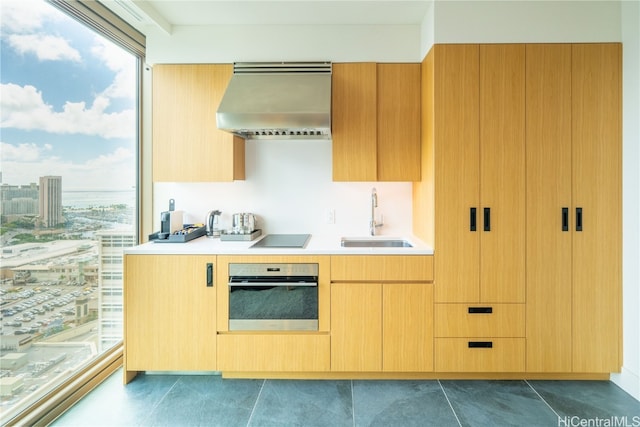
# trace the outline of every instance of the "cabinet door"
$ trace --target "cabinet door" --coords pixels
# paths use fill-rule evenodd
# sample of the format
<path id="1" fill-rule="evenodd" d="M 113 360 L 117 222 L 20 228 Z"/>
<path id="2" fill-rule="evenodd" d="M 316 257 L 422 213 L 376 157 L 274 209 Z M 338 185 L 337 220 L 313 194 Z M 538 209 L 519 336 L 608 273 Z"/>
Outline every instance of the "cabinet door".
<path id="1" fill-rule="evenodd" d="M 125 369 L 129 371 L 158 370 L 216 370 L 216 339 L 215 290 L 213 286 L 207 286 L 208 277 L 207 266 L 215 262 L 215 257 L 209 256 L 181 255 L 125 255 Z M 210 275 L 212 281 L 215 276 L 212 271 Z"/>
<path id="2" fill-rule="evenodd" d="M 331 285 L 331 371 L 366 372 L 380 371 L 382 367 L 382 285 L 369 283 L 339 283 Z"/>
<path id="3" fill-rule="evenodd" d="M 421 160 L 420 151 L 420 64 L 407 63 L 409 64 L 377 64 L 377 181 L 419 181 Z"/>
<path id="4" fill-rule="evenodd" d="M 235 179 L 244 179 L 244 140 L 229 133 L 217 129 L 215 114 L 232 74 L 232 64 L 158 64 L 153 69 L 153 176 L 154 182 L 207 181 L 231 181 Z"/>
<path id="5" fill-rule="evenodd" d="M 377 75 L 375 63 L 341 63 L 332 65 L 332 137 L 333 181 L 375 181 L 377 177 L 377 154 L 376 150 L 377 132 Z"/>
<path id="6" fill-rule="evenodd" d="M 383 324 L 383 371 L 396 372 L 422 372 L 433 371 L 433 285 L 422 283 L 384 283 L 383 287 L 382 306 Z"/>
<path id="7" fill-rule="evenodd" d="M 574 217 L 574 221 L 581 221 L 581 229 L 574 227 L 573 248 L 573 295 L 572 302 L 573 324 L 573 372 L 604 372 L 619 371 L 621 364 L 620 340 L 621 332 L 621 170 L 621 44 L 578 44 L 572 46 L 572 106 L 573 202 L 572 217 L 581 208 L 582 218 Z"/>
<path id="8" fill-rule="evenodd" d="M 531 44 L 526 46 L 526 140 L 527 201 L 526 228 L 527 260 L 526 266 L 527 294 L 526 334 L 527 340 L 526 370 L 530 372 L 571 372 L 571 360 L 572 232 L 573 219 L 569 217 L 571 203 L 571 44 Z"/>
<path id="9" fill-rule="evenodd" d="M 479 282 L 479 235 L 480 231 L 479 200 L 479 45 L 435 45 L 434 84 L 434 114 L 436 218 L 435 223 L 435 247 L 437 254 L 435 258 L 435 302 L 478 302 L 480 297 Z M 477 223 L 474 231 L 471 223 L 472 218 Z M 471 208 L 476 209 L 475 218 L 471 213 Z"/>
<path id="10" fill-rule="evenodd" d="M 525 46 L 521 44 L 500 44 L 496 45 L 480 45 L 480 201 L 478 216 L 481 220 L 479 225 L 480 243 L 480 302 L 503 302 L 516 303 L 525 302 Z"/>

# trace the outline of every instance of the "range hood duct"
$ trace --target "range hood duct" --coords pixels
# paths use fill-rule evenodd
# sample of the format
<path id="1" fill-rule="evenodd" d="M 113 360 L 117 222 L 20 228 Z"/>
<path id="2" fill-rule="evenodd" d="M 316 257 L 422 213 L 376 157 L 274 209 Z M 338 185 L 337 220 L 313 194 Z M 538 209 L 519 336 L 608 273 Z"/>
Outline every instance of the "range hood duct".
<path id="1" fill-rule="evenodd" d="M 331 62 L 267 63 L 234 63 L 234 72 L 216 114 L 217 127 L 246 139 L 331 139 Z"/>

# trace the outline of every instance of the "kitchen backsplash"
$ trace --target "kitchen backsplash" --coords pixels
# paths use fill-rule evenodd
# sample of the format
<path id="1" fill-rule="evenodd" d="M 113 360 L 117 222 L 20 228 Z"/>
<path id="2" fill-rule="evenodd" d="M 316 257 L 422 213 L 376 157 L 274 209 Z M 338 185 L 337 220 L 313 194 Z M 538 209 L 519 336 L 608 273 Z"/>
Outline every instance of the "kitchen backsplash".
<path id="1" fill-rule="evenodd" d="M 246 180 L 226 183 L 154 183 L 154 229 L 159 229 L 160 213 L 168 209 L 168 199 L 175 199 L 176 209 L 185 211 L 184 223 L 203 222 L 208 211 L 212 209 L 222 210 L 221 224 L 224 229 L 231 227 L 231 215 L 236 212 L 253 212 L 258 218 L 257 228 L 261 228 L 265 233 L 298 233 L 329 234 L 339 236 L 364 236 L 368 234 L 371 211 L 371 189 L 375 187 L 378 195 L 377 214 L 383 216 L 384 226 L 376 230 L 379 235 L 399 236 L 411 234 L 412 212 L 412 184 L 408 182 L 389 183 L 375 182 L 333 182 L 331 141 L 246 141 Z M 329 224 L 332 211 L 335 222 Z"/>

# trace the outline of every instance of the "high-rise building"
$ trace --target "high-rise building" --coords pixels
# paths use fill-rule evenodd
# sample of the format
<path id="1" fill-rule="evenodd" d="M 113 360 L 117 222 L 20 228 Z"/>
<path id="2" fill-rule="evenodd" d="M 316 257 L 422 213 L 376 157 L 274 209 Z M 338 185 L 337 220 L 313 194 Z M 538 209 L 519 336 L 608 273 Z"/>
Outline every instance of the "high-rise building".
<path id="1" fill-rule="evenodd" d="M 28 185 L 12 185 L 4 184 L 0 185 L 0 194 L 1 212 L 3 216 L 39 215 L 39 191 L 37 183 L 32 183 Z"/>
<path id="2" fill-rule="evenodd" d="M 62 206 L 62 176 L 45 176 L 39 178 L 39 210 L 41 223 L 45 227 L 54 227 L 64 222 Z"/>
<path id="3" fill-rule="evenodd" d="M 96 233 L 99 243 L 99 306 L 98 310 L 99 326 L 99 351 L 104 351 L 123 339 L 123 260 L 124 248 L 133 246 L 137 244 L 135 232 L 131 231 L 114 231 L 103 231 Z"/>

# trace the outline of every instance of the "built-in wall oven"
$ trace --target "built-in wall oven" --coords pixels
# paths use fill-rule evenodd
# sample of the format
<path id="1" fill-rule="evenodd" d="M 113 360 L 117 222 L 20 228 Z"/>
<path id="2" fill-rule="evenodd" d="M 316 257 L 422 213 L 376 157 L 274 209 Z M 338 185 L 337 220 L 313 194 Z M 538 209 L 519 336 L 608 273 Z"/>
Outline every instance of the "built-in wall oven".
<path id="1" fill-rule="evenodd" d="M 229 263 L 229 330 L 318 330 L 318 264 L 314 263 Z"/>

